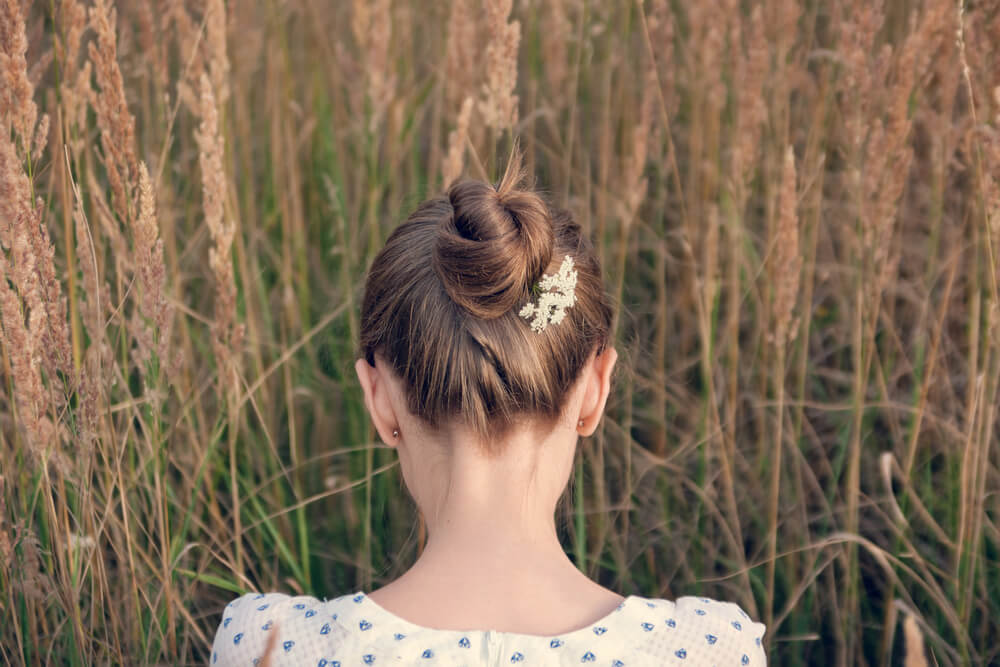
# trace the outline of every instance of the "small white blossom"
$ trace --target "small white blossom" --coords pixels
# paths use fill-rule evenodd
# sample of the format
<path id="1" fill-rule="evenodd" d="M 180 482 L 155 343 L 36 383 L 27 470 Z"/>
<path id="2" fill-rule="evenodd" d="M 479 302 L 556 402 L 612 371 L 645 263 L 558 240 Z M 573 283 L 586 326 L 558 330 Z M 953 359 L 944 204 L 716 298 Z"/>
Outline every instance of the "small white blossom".
<path id="1" fill-rule="evenodd" d="M 557 274 L 551 275 L 545 274 L 539 283 L 539 287 L 542 291 L 537 304 L 530 302 L 523 307 L 519 314 L 527 319 L 532 319 L 531 328 L 537 332 L 541 332 L 551 323 L 557 324 L 565 318 L 565 309 L 575 304 L 575 288 L 577 280 L 577 271 L 573 269 L 573 258 L 566 254 Z"/>

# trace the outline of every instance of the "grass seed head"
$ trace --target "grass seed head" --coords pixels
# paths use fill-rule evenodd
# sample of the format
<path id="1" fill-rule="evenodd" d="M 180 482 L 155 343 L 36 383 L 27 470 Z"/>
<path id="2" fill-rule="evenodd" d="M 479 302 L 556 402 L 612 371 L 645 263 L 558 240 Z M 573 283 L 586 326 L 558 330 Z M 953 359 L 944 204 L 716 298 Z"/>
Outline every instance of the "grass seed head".
<path id="1" fill-rule="evenodd" d="M 464 167 L 464 160 L 465 148 L 474 101 L 473 97 L 467 97 L 463 103 L 458 116 L 456 127 L 449 135 L 449 143 L 448 152 L 442 168 L 442 179 L 443 187 L 448 188 L 461 174 Z"/>
<path id="2" fill-rule="evenodd" d="M 486 6 L 488 30 L 490 35 L 486 53 L 486 82 L 483 88 L 483 98 L 479 104 L 486 125 L 499 130 L 513 127 L 518 121 L 518 96 L 514 94 L 517 83 L 517 63 L 520 38 L 520 23 L 516 20 L 507 22 L 511 9 L 511 0 L 486 0 Z"/>
<path id="3" fill-rule="evenodd" d="M 455 109 L 462 105 L 470 90 L 474 90 L 478 84 L 483 71 L 477 56 L 478 38 L 477 12 L 472 11 L 471 0 L 453 0 L 447 28 L 447 46 L 445 64 L 445 80 L 448 108 Z"/>
<path id="4" fill-rule="evenodd" d="M 773 305 L 774 343 L 780 347 L 796 335 L 797 322 L 793 322 L 793 313 L 798 294 L 802 261 L 799 238 L 799 219 L 797 213 L 797 182 L 794 152 L 792 147 L 788 146 L 785 151 L 779 197 L 777 231 L 772 251 L 774 259 L 774 283 L 775 293 Z"/>
<path id="5" fill-rule="evenodd" d="M 117 58 L 116 11 L 108 5 L 107 0 L 95 0 L 95 5 L 89 9 L 90 25 L 96 35 L 96 41 L 87 45 L 99 90 L 91 91 L 90 102 L 95 111 L 98 125 L 101 132 L 102 157 L 112 191 L 114 209 L 122 224 L 128 223 L 132 214 L 129 209 L 136 180 L 138 161 L 135 150 L 135 120 L 128 108 L 123 79 Z"/>
<path id="6" fill-rule="evenodd" d="M 24 17 L 21 12 L 21 3 L 17 0 L 0 0 L 0 80 L 4 81 L 0 94 L 0 117 L 5 127 L 13 127 L 24 149 L 29 150 L 33 138 L 38 109 L 33 99 L 34 89 L 29 77 L 26 58 L 27 42 Z"/>

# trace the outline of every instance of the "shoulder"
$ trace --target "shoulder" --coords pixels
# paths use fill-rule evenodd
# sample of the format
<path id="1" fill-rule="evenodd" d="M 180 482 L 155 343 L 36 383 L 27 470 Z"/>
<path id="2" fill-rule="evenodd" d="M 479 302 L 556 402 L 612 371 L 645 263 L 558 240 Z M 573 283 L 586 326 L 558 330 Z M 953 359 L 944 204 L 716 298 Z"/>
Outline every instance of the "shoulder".
<path id="1" fill-rule="evenodd" d="M 644 650 L 669 664 L 700 664 L 703 659 L 712 664 L 749 665 L 756 666 L 767 665 L 763 645 L 763 637 L 766 631 L 764 624 L 753 620 L 738 604 L 704 597 L 683 596 L 673 601 L 659 598 L 638 598 L 646 607 L 646 614 L 653 617 L 649 624 L 660 630 L 657 640 L 649 644 Z"/>
<path id="2" fill-rule="evenodd" d="M 247 665 L 258 664 L 266 654 L 270 656 L 270 666 L 300 664 L 308 659 L 309 664 L 322 664 L 325 659 L 333 664 L 332 656 L 350 636 L 338 622 L 335 609 L 343 597 L 328 602 L 309 596 L 292 596 L 281 593 L 248 593 L 229 602 L 224 609 L 213 642 L 211 664 L 223 667 L 236 664 Z"/>

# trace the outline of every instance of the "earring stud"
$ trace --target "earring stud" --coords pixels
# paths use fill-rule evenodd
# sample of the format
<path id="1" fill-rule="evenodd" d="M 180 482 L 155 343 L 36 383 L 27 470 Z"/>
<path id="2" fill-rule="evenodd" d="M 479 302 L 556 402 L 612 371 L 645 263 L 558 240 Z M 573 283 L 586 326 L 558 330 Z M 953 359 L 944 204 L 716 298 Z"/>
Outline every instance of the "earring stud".
<path id="1" fill-rule="evenodd" d="M 398 438 L 399 434 L 399 430 L 395 429 L 393 431 L 393 438 Z"/>
<path id="2" fill-rule="evenodd" d="M 584 423 L 584 422 L 582 419 L 578 421 L 578 427 L 583 427 Z"/>

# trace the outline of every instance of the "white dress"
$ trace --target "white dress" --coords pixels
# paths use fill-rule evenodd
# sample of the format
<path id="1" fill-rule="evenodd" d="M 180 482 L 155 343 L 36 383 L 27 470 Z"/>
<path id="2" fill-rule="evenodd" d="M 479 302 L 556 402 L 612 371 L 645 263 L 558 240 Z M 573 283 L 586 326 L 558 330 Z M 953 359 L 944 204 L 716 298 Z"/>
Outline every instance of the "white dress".
<path id="1" fill-rule="evenodd" d="M 259 665 L 270 642 L 270 667 L 297 665 L 312 667 L 347 667 L 371 665 L 492 666 L 515 664 L 541 666 L 592 664 L 613 667 L 651 667 L 665 665 L 766 665 L 766 658 L 761 644 L 765 626 L 750 619 L 736 603 L 686 596 L 673 601 L 629 595 L 616 609 L 587 627 L 552 637 L 490 630 L 441 630 L 419 626 L 394 615 L 360 591 L 324 602 L 309 596 L 290 596 L 278 593 L 244 595 L 226 606 L 212 646 L 211 663 L 215 667 Z"/>

